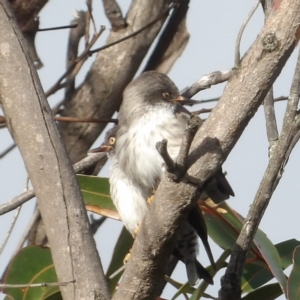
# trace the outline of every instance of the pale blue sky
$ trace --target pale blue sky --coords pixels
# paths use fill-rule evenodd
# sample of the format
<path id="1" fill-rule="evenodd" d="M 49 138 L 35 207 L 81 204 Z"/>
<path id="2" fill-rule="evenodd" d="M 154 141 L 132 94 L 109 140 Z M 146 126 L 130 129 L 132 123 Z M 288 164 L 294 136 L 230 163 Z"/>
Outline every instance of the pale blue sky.
<path id="1" fill-rule="evenodd" d="M 191 0 L 187 24 L 191 37 L 186 49 L 169 74 L 176 84 L 182 89 L 190 85 L 205 74 L 218 70 L 224 70 L 233 67 L 236 36 L 240 27 L 248 13 L 256 1 L 220 0 Z M 252 202 L 268 161 L 268 147 L 263 110 L 260 108 L 225 163 L 224 168 L 228 173 L 228 178 L 235 192 L 236 196 L 229 201 L 230 205 L 241 214 L 245 216 Z M 274 195 L 262 221 L 260 228 L 266 233 L 273 243 L 277 243 L 292 238 L 300 239 L 299 226 L 299 195 L 297 188 L 299 175 L 296 171 L 300 168 L 299 155 L 300 149 L 297 145 L 289 161 L 282 179 Z M 45 66 L 39 72 L 43 86 L 47 90 L 65 70 L 65 57 L 68 34 L 67 30 L 38 33 L 37 40 L 38 52 Z M 1 204 L 22 192 L 26 177 L 26 173 L 19 153 L 16 148 L 6 157 L 0 161 Z M 71 11 L 85 9 L 85 1 L 81 0 L 66 1 L 52 0 L 45 6 L 40 16 L 41 28 L 64 25 L 68 24 L 73 17 Z M 104 268 L 108 266 L 114 243 L 112 232 L 118 233 L 121 228 L 121 222 L 107 220 L 96 235 L 99 250 Z M 12 236 L 4 252 L 0 257 L 0 272 L 3 271 L 10 256 L 14 250 L 17 242 L 33 211 L 34 201 L 32 200 L 24 206 Z M 275 96 L 288 95 L 294 70 L 298 47 L 274 86 Z M 263 15 L 260 7 L 247 27 L 242 40 L 241 55 L 245 52 L 253 42 L 263 25 Z M 98 26 L 106 24 L 107 30 L 99 40 L 97 46 L 103 45 L 108 34 L 110 26 L 104 16 L 101 1 L 94 1 L 94 15 Z M 220 96 L 225 84 L 211 88 L 198 94 L 194 99 L 207 99 Z M 1 243 L 10 224 L 13 212 L 0 217 L 1 234 L 0 239 Z M 0 153 L 13 142 L 5 128 L 0 133 Z M 281 126 L 286 103 L 283 102 L 276 104 L 277 123 Z M 175 279 L 182 281 L 186 280 L 185 268 L 180 264 L 174 275 Z M 215 278 L 215 286 L 208 288 L 211 294 L 216 297 L 219 286 L 219 279 Z M 80 73 L 81 81 L 84 77 L 85 73 L 95 58 L 91 57 Z M 51 105 L 62 98 L 62 91 L 49 98 Z M 205 266 L 209 262 L 201 249 L 199 259 Z M 212 248 L 216 259 L 222 251 L 212 243 Z M 118 0 L 123 7 L 123 14 L 128 6 L 129 0 Z M 171 298 L 174 292 L 171 288 L 164 293 L 165 298 Z M 101 174 L 107 176 L 107 166 Z M 198 108 L 207 108 L 211 105 L 203 105 Z M 106 242 L 109 236 L 111 243 Z M 104 238 L 106 243 L 100 243 Z"/>

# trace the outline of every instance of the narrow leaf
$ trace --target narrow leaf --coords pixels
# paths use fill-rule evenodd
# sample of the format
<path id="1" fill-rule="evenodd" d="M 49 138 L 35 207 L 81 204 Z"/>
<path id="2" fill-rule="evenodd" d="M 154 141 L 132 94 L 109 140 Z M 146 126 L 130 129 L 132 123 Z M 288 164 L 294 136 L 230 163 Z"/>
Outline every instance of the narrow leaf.
<path id="1" fill-rule="evenodd" d="M 299 246 L 294 250 L 293 257 L 293 266 L 288 282 L 288 299 L 291 300 L 299 300 L 300 298 L 300 251 L 300 246 Z"/>
<path id="2" fill-rule="evenodd" d="M 95 176 L 77 175 L 77 179 L 83 196 L 85 205 L 87 210 L 101 215 L 115 219 L 120 220 L 118 213 L 111 199 L 109 190 L 110 190 L 108 178 L 103 178 Z"/>
<path id="3" fill-rule="evenodd" d="M 50 249 L 45 247 L 35 246 L 30 246 L 25 248 L 24 248 L 14 257 L 9 265 L 4 279 L 4 283 L 8 284 L 22 284 L 45 283 L 57 282 L 57 278 L 52 260 Z M 59 287 L 51 287 L 43 286 L 45 287 L 23 288 L 7 288 L 2 291 L 14 299 L 22 299 L 26 300 L 33 299 L 43 299 L 52 295 L 59 293 Z"/>

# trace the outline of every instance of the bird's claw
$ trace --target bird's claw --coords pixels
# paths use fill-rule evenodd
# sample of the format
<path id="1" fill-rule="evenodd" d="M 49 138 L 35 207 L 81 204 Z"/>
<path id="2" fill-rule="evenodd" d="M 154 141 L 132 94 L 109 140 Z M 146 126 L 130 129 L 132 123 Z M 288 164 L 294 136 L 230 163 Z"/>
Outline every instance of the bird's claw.
<path id="1" fill-rule="evenodd" d="M 132 235 L 134 239 L 135 239 L 140 229 L 141 224 L 140 221 L 137 225 L 137 226 L 133 232 Z"/>
<path id="2" fill-rule="evenodd" d="M 130 248 L 129 253 L 126 254 L 123 260 L 123 264 L 125 265 L 129 260 L 131 255 L 130 251 L 131 253 L 131 249 Z"/>
<path id="3" fill-rule="evenodd" d="M 154 196 L 156 191 L 154 189 L 152 192 L 152 195 L 147 199 L 147 203 L 150 205 L 152 202 L 154 198 Z"/>

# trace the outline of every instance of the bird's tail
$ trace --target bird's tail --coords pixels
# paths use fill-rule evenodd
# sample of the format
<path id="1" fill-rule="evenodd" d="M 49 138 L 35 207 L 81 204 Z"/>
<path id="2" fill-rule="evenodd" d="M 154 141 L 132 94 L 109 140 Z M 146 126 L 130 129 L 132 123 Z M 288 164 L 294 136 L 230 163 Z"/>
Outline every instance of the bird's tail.
<path id="1" fill-rule="evenodd" d="M 176 245 L 175 250 L 174 248 L 173 254 L 180 260 L 185 263 L 186 267 L 187 275 L 189 283 L 192 286 L 198 283 L 199 279 L 204 279 L 207 283 L 213 284 L 213 280 L 208 271 L 198 262 L 196 258 L 198 250 L 198 243 L 197 236 L 194 230 L 188 222 L 182 225 Z"/>

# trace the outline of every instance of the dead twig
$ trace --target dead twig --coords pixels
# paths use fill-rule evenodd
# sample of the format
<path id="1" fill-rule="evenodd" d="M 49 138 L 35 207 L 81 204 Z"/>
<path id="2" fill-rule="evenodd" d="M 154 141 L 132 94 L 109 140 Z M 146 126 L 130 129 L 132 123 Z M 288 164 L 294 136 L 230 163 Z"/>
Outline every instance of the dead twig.
<path id="1" fill-rule="evenodd" d="M 202 90 L 210 88 L 213 84 L 214 85 L 227 81 L 228 81 L 232 74 L 232 70 L 227 70 L 223 71 L 216 71 L 203 76 L 195 83 L 190 87 L 183 92 L 182 95 L 189 98 L 193 97 L 196 94 Z"/>
<path id="2" fill-rule="evenodd" d="M 40 32 L 45 31 L 50 31 L 57 30 L 66 29 L 75 28 L 79 25 L 76 23 L 72 24 L 63 26 L 54 27 L 46 28 L 40 28 L 36 30 Z"/>
<path id="3" fill-rule="evenodd" d="M 254 13 L 258 7 L 261 1 L 262 0 L 257 0 L 257 1 L 254 6 L 249 13 L 241 27 L 237 37 L 235 49 L 235 55 L 234 66 L 237 68 L 239 66 L 240 60 L 240 45 L 242 36 L 245 29 L 247 25 Z"/>
<path id="4" fill-rule="evenodd" d="M 74 62 L 67 70 L 57 81 L 45 94 L 47 98 L 48 97 L 56 92 L 60 89 L 64 87 L 68 82 L 61 83 L 67 76 L 71 81 L 77 75 L 83 64 L 88 57 L 88 54 L 90 49 L 94 44 L 106 28 L 102 25 L 101 28 L 96 34 L 95 33 L 91 41 L 87 47 L 83 52 Z"/>
<path id="5" fill-rule="evenodd" d="M 114 42 L 107 44 L 106 45 L 90 51 L 89 50 L 89 54 L 90 56 L 96 53 L 113 46 L 131 38 L 135 36 L 152 26 L 163 18 L 168 14 L 170 10 L 174 8 L 176 4 L 176 2 L 171 3 L 168 8 L 157 17 L 153 20 L 138 30 L 129 35 L 122 38 Z"/>
<path id="6" fill-rule="evenodd" d="M 0 206 L 0 215 L 2 215 L 14 209 L 15 209 L 24 203 L 35 197 L 35 193 L 33 189 L 31 189 L 15 197 L 11 200 L 1 205 Z M 106 153 L 95 153 L 92 155 L 90 155 L 86 157 L 77 163 L 73 165 L 74 171 L 75 173 L 79 173 L 92 166 L 96 163 L 101 159 L 106 156 Z"/>

